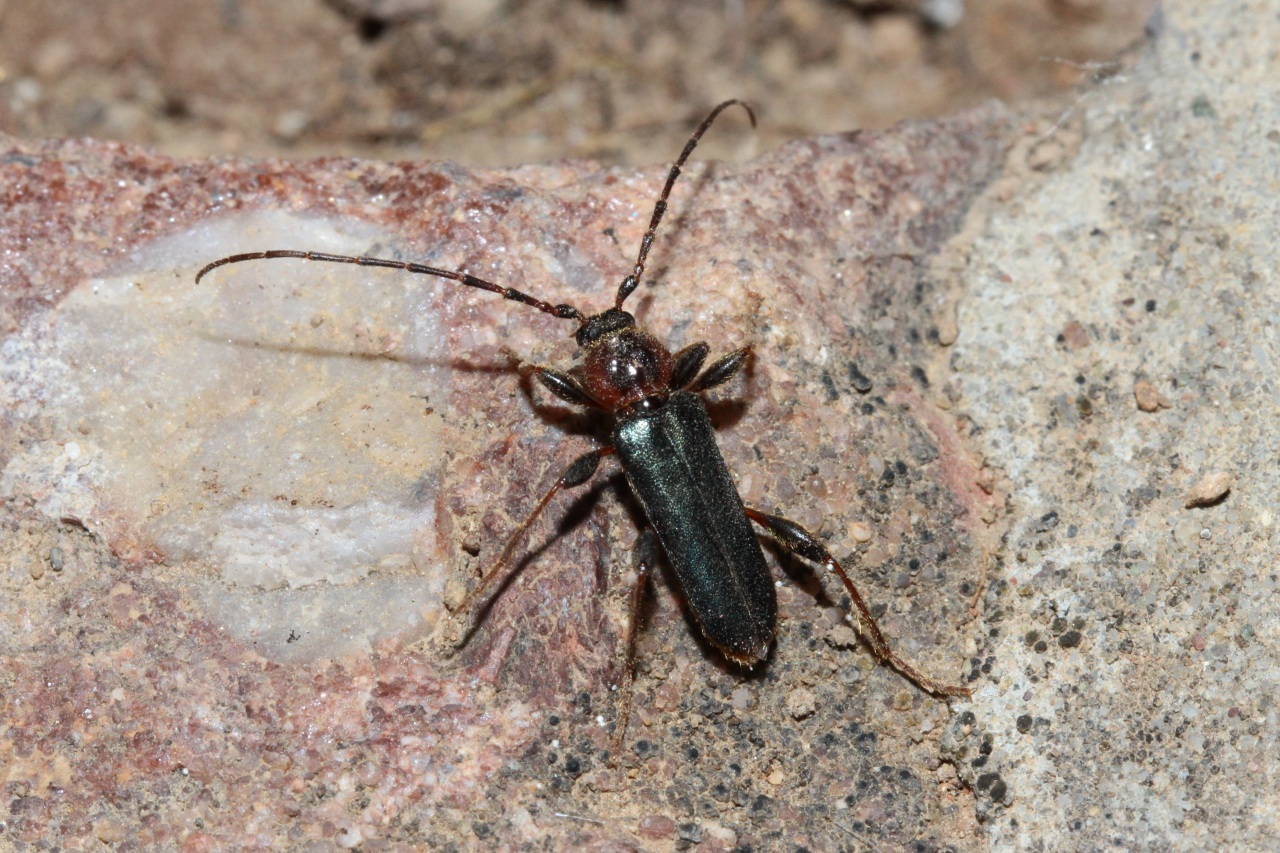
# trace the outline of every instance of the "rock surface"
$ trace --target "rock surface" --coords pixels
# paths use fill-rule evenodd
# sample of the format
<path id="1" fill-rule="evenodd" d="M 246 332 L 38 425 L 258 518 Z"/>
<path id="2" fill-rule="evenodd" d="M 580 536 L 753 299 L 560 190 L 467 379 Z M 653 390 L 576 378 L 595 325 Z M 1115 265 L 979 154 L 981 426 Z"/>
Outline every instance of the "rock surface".
<path id="1" fill-rule="evenodd" d="M 195 286 L 193 272 L 220 255 L 278 246 L 397 257 L 468 271 L 583 310 L 601 310 L 632 261 L 666 167 L 636 173 L 582 163 L 482 173 L 443 163 L 173 161 L 109 143 L 8 143 L 0 163 L 4 413 L 0 421 L 4 537 L 3 656 L 7 706 L 0 746 L 9 772 L 9 839 L 215 849 L 334 844 L 345 847 L 628 849 L 644 844 L 832 848 L 849 843 L 978 846 L 971 798 L 937 756 L 950 711 L 852 644 L 822 642 L 843 620 L 842 593 L 795 560 L 783 560 L 780 635 L 768 666 L 745 676 L 703 646 L 663 577 L 647 609 L 631 730 L 616 768 L 606 762 L 639 511 L 613 469 L 534 528 L 523 575 L 504 590 L 461 655 L 447 659 L 429 638 L 446 617 L 442 602 L 471 582 L 566 463 L 601 435 L 602 422 L 573 413 L 521 381 L 515 360 L 571 365 L 573 326 L 473 289 L 391 271 L 277 260 L 223 267 Z M 650 278 L 627 306 L 675 348 L 705 338 L 717 353 L 751 342 L 757 355 L 744 377 L 711 396 L 723 448 L 745 499 L 817 530 L 849 564 L 897 651 L 947 683 L 978 676 L 982 638 L 969 610 L 998 510 L 938 382 L 939 332 L 955 306 L 927 262 L 1001 163 L 1009 125 L 993 107 L 942 123 L 809 140 L 741 165 L 690 163 L 650 260 Z"/>
<path id="2" fill-rule="evenodd" d="M 1014 519 L 986 596 L 993 683 L 977 696 L 973 709 L 990 751 L 974 782 L 1006 785 L 1011 806 L 987 812 L 991 847 L 1008 850 L 1138 850 L 1271 849 L 1277 837 L 1278 709 L 1277 517 L 1280 365 L 1280 87 L 1276 73 L 1280 18 L 1277 3 L 1196 3 L 1166 2 L 1162 30 L 1133 67 L 1099 84 L 1049 127 L 1033 128 L 1015 149 L 987 217 L 970 243 L 954 247 L 968 262 L 953 359 L 959 407 L 973 419 L 976 444 L 1007 485 Z M 1187 507 L 1188 494 L 1203 477 L 1228 476 L 1231 490 L 1209 506 Z M 1133 393 L 1137 381 L 1148 383 L 1169 405 L 1138 406 Z"/>
<path id="3" fill-rule="evenodd" d="M 208 258 L 281 240 L 306 248 L 385 254 L 456 267 L 589 310 L 604 305 L 632 258 L 664 169 L 602 170 L 585 163 L 481 173 L 447 165 L 174 161 L 107 144 L 10 143 L 0 164 L 3 352 L 3 732 L 8 840 L 20 844 L 270 847 L 648 849 L 906 849 L 1265 849 L 1277 835 L 1276 513 L 1280 111 L 1274 72 L 1280 24 L 1273 5 L 1175 2 L 1132 66 L 1098 81 L 1065 112 L 1012 120 L 996 108 L 938 123 L 797 143 L 744 165 L 694 163 L 679 186 L 634 309 L 674 345 L 757 346 L 751 371 L 713 397 L 724 452 L 746 498 L 815 528 L 852 565 L 892 644 L 933 675 L 970 680 L 976 697 L 951 712 L 872 660 L 842 625 L 838 588 L 785 559 L 779 642 L 766 668 L 744 677 L 702 646 L 667 584 L 658 582 L 646 613 L 632 727 L 617 769 L 604 763 L 638 513 L 617 476 L 561 504 L 530 539 L 531 558 L 458 657 L 446 660 L 428 640 L 449 596 L 482 569 L 538 494 L 601 427 L 521 384 L 513 359 L 569 365 L 573 348 L 560 321 L 433 280 L 285 260 L 228 268 L 194 288 L 189 277 Z M 1187 495 L 1212 476 L 1230 489 L 1192 507 Z"/>

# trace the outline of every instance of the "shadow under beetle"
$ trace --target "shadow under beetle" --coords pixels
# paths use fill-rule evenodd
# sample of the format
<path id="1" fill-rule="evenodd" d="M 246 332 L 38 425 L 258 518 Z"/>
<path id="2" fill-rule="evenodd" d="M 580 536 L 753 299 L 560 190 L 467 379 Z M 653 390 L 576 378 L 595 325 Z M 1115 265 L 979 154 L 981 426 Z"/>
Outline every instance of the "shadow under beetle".
<path id="1" fill-rule="evenodd" d="M 197 273 L 196 282 L 219 266 L 257 259 L 292 258 L 390 268 L 448 279 L 494 293 L 579 325 L 574 336 L 584 355 L 582 366 L 567 372 L 537 365 L 531 371 L 548 391 L 572 405 L 604 410 L 615 418 L 610 443 L 576 458 L 510 537 L 499 557 L 466 597 L 458 612 L 471 615 L 495 579 L 506 569 L 529 528 L 560 491 L 588 483 L 606 456 L 616 456 L 662 545 L 703 635 L 729 659 L 748 668 L 764 660 L 775 635 L 777 608 L 775 588 L 752 523 L 785 548 L 838 574 L 854 606 L 847 618 L 878 657 L 929 693 L 968 698 L 969 688 L 944 685 L 927 676 L 892 651 L 848 574 L 816 536 L 788 519 L 743 505 L 717 444 L 701 393 L 722 384 L 736 374 L 751 354 L 750 346 L 726 354 L 702 370 L 710 348 L 701 341 L 672 354 L 657 338 L 637 326 L 634 316 L 623 310 L 624 301 L 638 288 L 655 235 L 682 166 L 718 115 L 732 105 L 741 105 L 756 124 L 749 105 L 729 99 L 713 109 L 691 136 L 670 171 L 643 238 L 633 270 L 620 283 L 613 307 L 589 317 L 569 304 L 552 304 L 466 273 L 399 261 L 296 250 L 275 250 L 234 255 L 211 262 Z M 610 753 L 616 757 L 629 721 L 639 611 L 653 559 L 642 555 L 632 599 L 621 700 Z"/>

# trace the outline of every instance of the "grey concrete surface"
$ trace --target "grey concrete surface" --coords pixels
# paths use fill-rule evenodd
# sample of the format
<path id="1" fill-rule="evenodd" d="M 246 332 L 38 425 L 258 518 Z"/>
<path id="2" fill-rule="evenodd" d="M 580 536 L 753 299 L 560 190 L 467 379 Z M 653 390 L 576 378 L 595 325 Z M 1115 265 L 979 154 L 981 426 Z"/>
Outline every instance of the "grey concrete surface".
<path id="1" fill-rule="evenodd" d="M 1007 784 L 1008 808 L 987 811 L 986 833 L 995 850 L 1267 850 L 1280 845 L 1280 763 L 1276 693 L 1280 680 L 1280 599 L 1276 598 L 1280 535 L 1280 381 L 1280 5 L 1276 2 L 1167 2 L 1155 37 L 1133 65 L 1099 82 L 1049 125 L 1031 123 L 964 248 L 957 342 L 951 351 L 955 397 L 990 465 L 998 468 L 1014 521 L 993 569 L 985 606 L 993 682 L 976 697 L 973 710 L 992 747 L 984 769 Z M 1188 495 L 1207 477 L 1208 494 Z"/>

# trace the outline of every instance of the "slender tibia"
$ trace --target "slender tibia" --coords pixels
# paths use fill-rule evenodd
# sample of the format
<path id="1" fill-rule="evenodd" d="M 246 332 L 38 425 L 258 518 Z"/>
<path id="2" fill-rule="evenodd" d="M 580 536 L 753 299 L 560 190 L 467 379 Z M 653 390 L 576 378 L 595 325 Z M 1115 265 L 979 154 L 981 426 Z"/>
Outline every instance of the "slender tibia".
<path id="1" fill-rule="evenodd" d="M 929 693 L 964 698 L 970 697 L 971 691 L 968 687 L 944 685 L 925 675 L 899 656 L 890 648 L 863 599 L 845 571 L 826 548 L 813 534 L 794 522 L 782 517 L 770 515 L 752 508 L 746 508 L 747 516 L 763 528 L 768 535 L 784 547 L 806 559 L 823 565 L 839 575 L 854 605 L 852 616 L 857 631 L 869 645 L 877 657 Z"/>
<path id="2" fill-rule="evenodd" d="M 581 325 L 586 319 L 575 307 L 568 305 L 553 305 L 517 290 L 499 285 L 463 272 L 441 269 L 415 263 L 367 257 L 347 256 L 300 250 L 271 250 L 267 251 L 233 255 L 216 260 L 208 264 L 197 273 L 195 280 L 197 284 L 207 274 L 218 267 L 251 260 L 288 258 L 386 268 L 401 270 L 411 273 L 440 277 L 452 280 L 464 285 L 499 294 L 506 299 L 526 304 L 559 318 L 577 320 Z"/>
<path id="3" fill-rule="evenodd" d="M 605 447 L 590 451 L 580 456 L 568 466 L 564 473 L 542 498 L 534 509 L 510 536 L 498 558 L 482 577 L 480 581 L 467 595 L 457 611 L 470 616 L 492 583 L 509 565 L 512 556 L 531 526 L 539 517 L 553 499 L 561 490 L 582 485 L 589 481 L 596 471 L 602 458 L 615 452 L 613 447 Z"/>
<path id="4" fill-rule="evenodd" d="M 635 667 L 642 606 L 648 578 L 656 561 L 656 551 L 650 529 L 642 532 L 638 544 L 637 580 L 633 590 L 626 644 L 626 655 L 622 673 L 621 683 L 617 688 L 621 694 L 618 701 L 615 729 L 610 741 L 610 762 L 616 764 L 628 728 L 631 709 L 634 683 Z"/>

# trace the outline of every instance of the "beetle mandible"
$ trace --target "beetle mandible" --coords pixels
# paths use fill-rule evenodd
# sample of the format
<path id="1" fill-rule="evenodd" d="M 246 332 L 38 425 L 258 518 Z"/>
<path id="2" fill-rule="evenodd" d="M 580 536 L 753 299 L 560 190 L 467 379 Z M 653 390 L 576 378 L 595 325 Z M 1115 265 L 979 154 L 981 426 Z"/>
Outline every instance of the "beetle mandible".
<path id="1" fill-rule="evenodd" d="M 748 104 L 732 98 L 716 106 L 695 130 L 669 172 L 630 273 L 620 282 L 613 307 L 591 316 L 568 304 L 554 304 L 466 273 L 409 262 L 296 250 L 274 250 L 233 255 L 210 262 L 196 274 L 196 283 L 217 267 L 257 259 L 291 258 L 389 268 L 452 280 L 578 323 L 574 336 L 583 356 L 582 364 L 570 372 L 536 365 L 531 372 L 550 393 L 572 405 L 603 410 L 614 418 L 610 444 L 588 451 L 573 461 L 508 539 L 497 560 L 468 593 L 458 612 L 472 615 L 494 581 L 507 567 L 528 530 L 560 491 L 588 483 L 606 456 L 616 456 L 667 556 L 703 635 L 731 661 L 749 668 L 765 660 L 775 634 L 777 607 L 775 588 L 752 523 L 786 549 L 839 575 L 854 607 L 847 617 L 876 656 L 929 693 L 967 699 L 969 687 L 945 685 L 923 674 L 891 649 L 845 569 L 813 533 L 785 518 L 744 506 L 717 444 L 701 393 L 732 379 L 751 355 L 750 346 L 731 351 L 703 369 L 710 347 L 701 341 L 672 354 L 657 338 L 640 328 L 623 305 L 640 284 L 646 261 L 675 182 L 703 134 L 727 107 L 742 106 L 755 126 L 755 116 Z M 653 560 L 642 557 L 632 599 L 620 706 L 610 754 L 616 756 L 629 721 L 639 609 Z"/>

